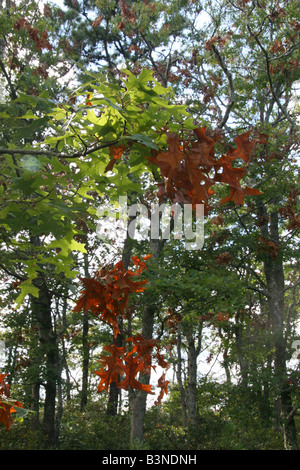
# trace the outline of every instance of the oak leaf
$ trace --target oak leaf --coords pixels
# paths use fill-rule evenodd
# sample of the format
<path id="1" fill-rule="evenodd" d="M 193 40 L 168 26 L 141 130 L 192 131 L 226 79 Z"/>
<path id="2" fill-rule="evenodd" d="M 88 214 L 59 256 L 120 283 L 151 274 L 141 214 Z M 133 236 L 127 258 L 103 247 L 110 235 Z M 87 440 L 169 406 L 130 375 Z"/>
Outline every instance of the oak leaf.
<path id="1" fill-rule="evenodd" d="M 99 376 L 100 376 L 101 380 L 97 388 L 98 392 L 100 392 L 103 390 L 108 390 L 109 385 L 113 382 L 118 384 L 119 380 L 119 376 L 125 373 L 125 367 L 122 360 L 125 352 L 125 348 L 114 345 L 108 345 L 103 348 L 103 350 L 110 352 L 110 356 L 101 355 L 100 363 L 102 364 L 102 368 L 94 372 Z"/>
<path id="2" fill-rule="evenodd" d="M 117 386 L 122 389 L 126 390 L 133 389 L 138 389 L 150 394 L 155 394 L 151 390 L 152 387 L 151 384 L 144 384 L 138 381 L 136 377 L 138 373 L 144 371 L 144 367 L 143 363 L 136 358 L 131 355 L 127 355 L 125 361 L 127 365 L 125 370 L 126 376 Z"/>
<path id="3" fill-rule="evenodd" d="M 136 356 L 143 365 L 145 369 L 141 370 L 144 373 L 150 373 L 151 363 L 151 358 L 153 349 L 156 345 L 156 340 L 152 339 L 146 339 L 141 335 L 137 335 L 130 337 L 125 341 L 133 343 L 132 351 L 128 352 L 128 356 L 132 355 L 136 355 Z"/>
<path id="4" fill-rule="evenodd" d="M 205 127 L 193 130 L 197 140 L 181 140 L 178 135 L 172 134 L 167 137 L 168 150 L 152 152 L 152 157 L 147 159 L 161 168 L 162 180 L 159 184 L 159 202 L 167 197 L 174 203 L 190 203 L 194 206 L 198 204 L 204 204 L 204 213 L 207 214 L 210 209 L 209 198 L 216 192 L 211 188 L 217 183 L 227 184 L 230 189 L 229 195 L 221 200 L 221 204 L 231 201 L 239 205 L 243 203 L 245 194 L 258 195 L 258 191 L 250 188 L 242 188 L 240 182 L 245 175 L 254 149 L 259 139 L 250 140 L 251 130 L 238 136 L 234 140 L 236 147 L 229 150 L 217 160 L 215 156 L 215 146 L 219 136 L 208 136 Z M 232 162 L 240 158 L 246 165 L 240 167 L 233 167 Z"/>
<path id="5" fill-rule="evenodd" d="M 158 396 L 158 398 L 155 402 L 155 405 L 157 405 L 161 404 L 162 399 L 164 396 L 164 395 L 168 393 L 168 384 L 171 383 L 167 380 L 166 379 L 165 373 L 163 373 L 161 377 L 158 380 L 158 387 L 162 389 L 161 390 Z"/>
<path id="6" fill-rule="evenodd" d="M 0 423 L 2 422 L 5 426 L 7 430 L 10 430 L 11 425 L 13 422 L 12 414 L 16 412 L 16 408 L 24 408 L 21 402 L 15 401 L 11 401 L 10 398 L 9 385 L 5 383 L 5 379 L 9 374 L 0 374 Z"/>
<path id="7" fill-rule="evenodd" d="M 249 163 L 253 150 L 256 145 L 257 141 L 256 139 L 250 140 L 249 138 L 252 132 L 251 130 L 237 136 L 234 140 L 235 145 L 236 143 L 236 148 L 229 150 L 226 155 L 227 159 L 234 160 L 240 158 L 247 164 Z"/>

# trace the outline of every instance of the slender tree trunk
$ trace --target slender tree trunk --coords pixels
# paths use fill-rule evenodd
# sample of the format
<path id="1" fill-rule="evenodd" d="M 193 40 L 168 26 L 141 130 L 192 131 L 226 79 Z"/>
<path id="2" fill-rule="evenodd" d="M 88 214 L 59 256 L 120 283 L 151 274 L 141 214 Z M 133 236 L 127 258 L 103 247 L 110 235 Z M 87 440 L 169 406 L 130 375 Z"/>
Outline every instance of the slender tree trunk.
<path id="1" fill-rule="evenodd" d="M 178 327 L 177 338 L 177 364 L 176 371 L 177 381 L 179 389 L 181 402 L 182 419 L 182 423 L 185 427 L 187 423 L 187 414 L 186 397 L 185 388 L 182 379 L 182 366 L 181 345 L 181 326 L 179 323 Z"/>
<path id="2" fill-rule="evenodd" d="M 32 335 L 31 333 L 31 339 L 28 351 L 29 355 L 29 366 L 26 371 L 26 380 L 28 384 L 27 392 L 26 393 L 28 397 L 29 407 L 32 412 L 31 417 L 31 427 L 33 431 L 37 431 L 40 426 L 40 397 L 41 379 L 42 359 L 39 352 L 39 341 L 36 334 L 37 329 L 35 324 L 31 326 Z"/>
<path id="3" fill-rule="evenodd" d="M 272 338 L 270 338 L 269 331 L 271 330 L 270 319 L 270 315 L 268 305 L 265 297 L 262 297 L 260 301 L 261 311 L 266 322 L 266 327 L 265 344 L 269 352 L 268 352 L 266 361 L 265 372 L 264 377 L 262 381 L 262 402 L 260 408 L 261 419 L 266 425 L 270 425 L 273 412 L 270 399 L 271 399 L 270 393 L 271 389 L 270 380 L 273 374 L 272 367 Z"/>
<path id="4" fill-rule="evenodd" d="M 231 384 L 231 375 L 229 363 L 228 348 L 227 346 L 226 346 L 223 353 L 223 364 L 222 364 L 225 370 L 227 384 Z M 219 328 L 219 335 L 222 340 L 224 336 L 224 335 L 222 331 L 222 328 Z"/>
<path id="5" fill-rule="evenodd" d="M 83 312 L 82 329 L 82 352 L 83 356 L 82 363 L 82 380 L 81 399 L 80 408 L 81 412 L 83 412 L 88 402 L 88 383 L 89 371 L 90 353 L 88 345 L 89 329 L 89 317 L 88 313 Z M 87 253 L 84 254 L 84 266 L 85 278 L 90 278 L 89 271 L 88 246 L 87 235 L 86 237 L 86 241 L 85 245 Z"/>
<path id="6" fill-rule="evenodd" d="M 52 325 L 51 308 L 51 297 L 42 274 L 32 282 L 39 290 L 38 298 L 33 297 L 31 302 L 32 308 L 33 318 L 38 327 L 40 346 L 40 358 L 45 361 L 45 371 L 43 380 L 45 391 L 44 412 L 42 428 L 45 440 L 44 444 L 46 448 L 53 448 L 55 445 L 55 406 L 57 378 L 57 360 L 58 356 L 57 337 Z M 31 236 L 31 243 L 35 246 L 40 246 L 40 241 L 38 236 Z"/>
<path id="7" fill-rule="evenodd" d="M 290 387 L 287 380 L 286 359 L 286 344 L 284 336 L 283 321 L 283 269 L 282 265 L 277 265 L 273 264 L 266 266 L 267 282 L 269 297 L 270 310 L 272 315 L 273 325 L 273 334 L 275 351 L 274 366 L 275 375 L 277 382 L 278 396 L 279 400 L 278 403 L 280 408 L 281 418 L 283 425 L 283 432 L 285 447 L 286 449 L 297 450 L 297 437 L 294 418 L 287 420 L 293 408 Z"/>
<path id="8" fill-rule="evenodd" d="M 116 383 L 112 382 L 110 386 L 109 391 L 109 395 L 107 407 L 107 415 L 112 416 L 116 416 L 120 407 L 121 393 L 120 389 L 117 387 Z M 127 236 L 124 243 L 122 259 L 124 265 L 124 269 L 128 269 L 130 262 L 131 258 L 132 246 L 132 240 L 127 232 Z M 113 338 L 113 342 L 118 348 L 123 346 L 123 334 L 119 334 Z M 129 225 L 133 223 L 137 216 L 129 216 L 127 228 L 128 230 Z M 118 322 L 120 331 L 122 330 L 123 324 L 122 318 L 120 317 Z"/>
<path id="9" fill-rule="evenodd" d="M 131 429 L 130 439 L 133 446 L 143 444 L 144 440 L 144 422 L 146 410 L 147 398 L 147 393 L 141 390 L 129 390 L 129 405 Z M 156 307 L 153 302 L 153 299 L 149 297 L 146 289 L 145 294 L 144 293 L 146 301 L 142 316 L 142 336 L 146 339 L 151 339 L 153 335 L 154 318 L 156 311 Z M 151 252 L 153 256 L 152 260 L 157 259 L 164 245 L 165 240 L 153 239 L 150 243 Z M 146 374 L 142 374 L 139 379 L 143 384 L 150 384 L 150 375 Z"/>
<path id="10" fill-rule="evenodd" d="M 238 360 L 240 368 L 241 373 L 242 385 L 247 388 L 248 382 L 248 365 L 246 359 L 245 361 L 243 346 L 243 331 L 242 327 L 239 323 L 239 314 L 237 314 L 236 317 L 236 323 L 234 327 L 235 336 L 235 340 L 237 351 Z"/>
<path id="11" fill-rule="evenodd" d="M 46 447 L 53 447 L 55 443 L 55 403 L 56 395 L 57 373 L 56 365 L 57 359 L 57 344 L 56 337 L 53 331 L 51 315 L 51 299 L 47 290 L 42 286 L 40 285 L 39 298 L 33 300 L 32 305 L 34 315 L 37 319 L 37 323 L 39 327 L 40 349 L 40 358 L 45 357 L 45 373 L 43 379 L 45 391 L 44 414 L 42 427 L 44 434 Z"/>
<path id="12" fill-rule="evenodd" d="M 195 342 L 192 334 L 187 334 L 188 350 L 188 374 L 187 397 L 187 401 L 188 417 L 190 424 L 196 424 L 197 410 L 196 392 L 197 378 L 197 354 L 195 346 Z"/>
<path id="13" fill-rule="evenodd" d="M 63 414 L 63 398 L 62 379 L 61 375 L 62 369 L 61 360 L 58 354 L 57 361 L 57 405 L 55 423 L 55 446 L 56 448 L 59 442 L 60 431 L 60 427 Z"/>
<path id="14" fill-rule="evenodd" d="M 88 402 L 88 385 L 89 367 L 90 355 L 88 346 L 89 324 L 89 318 L 87 313 L 83 313 L 82 328 L 82 350 L 83 354 L 82 365 L 82 380 L 81 399 L 80 408 L 81 412 L 83 412 Z"/>
<path id="15" fill-rule="evenodd" d="M 64 366 L 67 361 L 65 355 L 65 350 L 63 346 L 61 349 L 57 348 L 57 361 L 56 365 L 57 377 L 57 405 L 55 427 L 56 425 L 55 436 L 55 446 L 57 446 L 59 442 L 61 420 L 62 420 L 64 405 L 63 394 L 62 373 Z M 59 301 L 57 301 L 56 311 L 57 315 L 57 319 L 61 317 L 62 326 L 58 332 L 56 330 L 56 335 L 57 343 L 59 342 L 63 345 L 62 338 L 63 333 L 67 328 L 67 307 L 68 307 L 66 298 L 64 298 L 60 317 Z M 64 293 L 67 294 L 67 288 Z"/>
<path id="16" fill-rule="evenodd" d="M 132 445 L 143 444 L 144 440 L 144 422 L 146 410 L 147 398 L 147 393 L 141 390 L 132 390 L 131 388 L 129 395 L 129 405 L 131 429 L 131 433 L 130 438 Z M 156 311 L 155 305 L 150 304 L 145 306 L 142 321 L 143 322 L 142 335 L 145 339 L 151 339 L 153 335 L 154 316 Z M 150 374 L 142 374 L 139 379 L 144 384 L 150 384 Z"/>
<path id="17" fill-rule="evenodd" d="M 187 397 L 188 419 L 191 424 L 196 424 L 197 418 L 197 360 L 201 350 L 202 326 L 202 322 L 198 328 L 198 343 L 196 346 L 196 339 L 194 333 L 187 333 L 188 353 L 188 376 Z"/>
<path id="18" fill-rule="evenodd" d="M 61 362 L 61 366 L 60 377 L 64 369 L 66 376 L 65 383 L 66 399 L 69 400 L 71 399 L 71 394 L 70 394 L 72 386 L 71 384 L 69 367 L 68 364 L 68 360 L 65 343 L 62 333 L 61 335 L 60 333 L 59 338 L 61 345 L 61 353 L 60 358 Z M 63 303 L 62 316 L 63 327 L 63 331 L 66 331 L 68 327 L 67 314 L 68 305 L 67 302 L 68 289 L 66 289 L 65 292 L 65 298 Z"/>
<path id="19" fill-rule="evenodd" d="M 69 402 L 71 399 L 71 391 L 72 387 L 70 377 L 70 372 L 69 367 L 67 361 L 67 357 L 65 345 L 64 340 L 62 340 L 62 349 L 63 367 L 65 371 L 66 377 L 65 383 L 66 385 L 66 398 Z"/>
<path id="20" fill-rule="evenodd" d="M 31 404 L 30 408 L 33 413 L 31 419 L 31 424 L 32 430 L 36 431 L 39 429 L 40 423 L 40 385 L 39 381 L 36 381 L 31 387 Z"/>
<path id="21" fill-rule="evenodd" d="M 286 356 L 286 343 L 284 333 L 284 272 L 282 259 L 280 254 L 274 254 L 270 253 L 265 255 L 264 262 L 264 267 L 268 297 L 268 302 L 272 331 L 274 351 L 274 369 L 278 396 L 278 400 L 281 417 L 285 449 L 298 450 L 296 427 L 294 418 L 291 414 L 293 408 L 290 388 L 287 381 Z M 260 207 L 261 214 L 270 225 L 264 224 L 262 227 L 262 235 L 274 243 L 279 247 L 279 238 L 278 215 L 277 211 L 272 212 L 268 219 L 265 205 Z"/>
<path id="22" fill-rule="evenodd" d="M 118 412 L 119 403 L 121 395 L 120 390 L 115 382 L 111 382 L 109 390 L 109 395 L 106 413 L 107 413 L 108 416 L 117 416 Z M 113 338 L 113 344 L 114 344 L 118 347 L 122 347 L 123 345 L 123 339 L 122 334 L 118 334 L 117 336 Z M 122 327 L 122 323 L 123 325 L 122 319 L 119 319 L 118 325 L 121 331 Z"/>

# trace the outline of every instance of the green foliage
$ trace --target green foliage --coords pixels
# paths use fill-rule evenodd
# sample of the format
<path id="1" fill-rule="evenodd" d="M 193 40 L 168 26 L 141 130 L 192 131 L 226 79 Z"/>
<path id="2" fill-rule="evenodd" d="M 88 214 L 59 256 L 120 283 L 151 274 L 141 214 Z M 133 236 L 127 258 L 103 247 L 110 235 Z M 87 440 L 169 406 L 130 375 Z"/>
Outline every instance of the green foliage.
<path id="1" fill-rule="evenodd" d="M 104 402 L 96 402 L 87 407 L 84 413 L 78 411 L 76 401 L 76 399 L 66 407 L 64 416 L 60 430 L 60 444 L 58 450 L 129 450 L 129 420 L 127 415 L 112 418 L 107 416 Z M 43 436 L 41 431 L 32 432 L 30 422 L 25 420 L 23 424 L 16 422 L 9 434 L 1 427 L 0 431 L 1 439 L 1 449 L 14 450 L 38 450 L 42 448 Z"/>
<path id="2" fill-rule="evenodd" d="M 159 409 L 151 408 L 146 418 L 146 440 L 151 449 L 162 450 L 170 450 L 174 449 L 183 450 L 278 450 L 283 448 L 282 438 L 279 431 L 267 425 L 260 419 L 259 412 L 254 403 L 249 402 L 249 398 L 233 387 L 212 381 L 198 385 L 198 415 L 196 424 L 189 424 L 184 428 L 180 423 L 180 400 L 176 388 L 172 389 L 169 399 Z"/>
<path id="3" fill-rule="evenodd" d="M 107 417 L 105 400 L 95 400 L 88 405 L 84 412 L 79 412 L 76 397 L 66 404 L 60 430 L 59 450 L 148 450 L 152 451 L 159 450 L 171 451 L 176 450 L 279 450 L 283 449 L 283 441 L 279 430 L 269 426 L 261 420 L 258 409 L 251 397 L 251 391 L 242 393 L 233 386 L 229 387 L 223 384 L 211 381 L 200 385 L 198 389 L 198 416 L 196 424 L 183 427 L 181 423 L 181 416 L 180 403 L 176 388 L 172 389 L 169 399 L 162 406 L 149 408 L 146 414 L 145 429 L 145 443 L 134 444 L 129 442 L 130 428 L 130 422 L 128 413 L 123 413 L 115 417 Z M 42 449 L 42 436 L 40 431 L 32 432 L 29 421 L 26 417 L 23 424 L 16 422 L 9 433 L 4 429 L 0 428 L 1 444 L 1 449 L 20 450 Z"/>
<path id="4" fill-rule="evenodd" d="M 26 277 L 21 285 L 22 292 L 18 299 L 19 304 L 29 294 L 37 296 L 39 287 L 33 284 L 41 269 L 51 276 L 63 276 L 67 279 L 73 279 L 77 274 L 71 256 L 73 252 L 86 252 L 84 244 L 77 240 L 83 233 L 80 226 L 82 220 L 96 228 L 96 202 L 106 195 L 109 186 L 109 198 L 112 203 L 117 202 L 120 195 L 135 192 L 142 194 L 142 187 L 130 177 L 140 163 L 147 171 L 147 156 L 151 149 L 166 145 L 165 135 L 160 131 L 168 121 L 170 130 L 175 130 L 188 116 L 183 106 L 169 104 L 170 89 L 165 89 L 154 80 L 152 71 L 144 70 L 138 78 L 126 70 L 121 84 L 107 84 L 101 75 L 78 89 L 72 98 L 78 100 L 76 105 L 55 103 L 43 93 L 37 97 L 22 96 L 22 106 L 27 106 L 22 118 L 32 121 L 38 130 L 47 123 L 47 135 L 33 146 L 29 142 L 20 148 L 20 143 L 27 135 L 28 129 L 25 125 L 21 134 L 18 117 L 10 114 L 10 137 L 6 155 L 2 148 L 2 167 L 7 169 L 2 187 L 5 187 L 1 204 L 0 218 L 6 233 L 4 240 L 6 246 L 2 263 L 14 271 L 14 264 L 20 261 L 20 253 L 16 260 L 12 254 L 14 244 L 24 253 L 23 272 L 18 274 Z M 127 156 L 115 164 L 113 173 L 109 174 L 104 171 L 110 160 L 109 147 L 123 145 L 128 149 Z M 4 137 L 7 132 L 7 116 L 1 119 Z M 44 240 L 35 247 L 31 241 L 36 235 Z M 33 256 L 26 260 L 29 249 Z M 3 105 L 6 116 L 10 110 Z M 22 238 L 16 238 L 20 232 L 24 234 Z M 14 134 L 14 129 L 18 129 L 19 134 Z"/>
<path id="5" fill-rule="evenodd" d="M 130 428 L 128 416 L 120 416 L 113 418 L 106 415 L 105 406 L 105 402 L 95 402 L 86 408 L 85 412 L 81 413 L 71 404 L 61 424 L 60 445 L 60 450 L 125 450 L 129 448 L 129 442 Z"/>

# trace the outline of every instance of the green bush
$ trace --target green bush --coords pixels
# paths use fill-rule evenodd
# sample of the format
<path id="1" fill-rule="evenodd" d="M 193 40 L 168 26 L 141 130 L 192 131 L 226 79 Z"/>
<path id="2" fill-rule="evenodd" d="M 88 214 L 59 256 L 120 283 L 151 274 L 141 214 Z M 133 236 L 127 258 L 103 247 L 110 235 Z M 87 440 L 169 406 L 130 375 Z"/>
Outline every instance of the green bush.
<path id="1" fill-rule="evenodd" d="M 59 450 L 124 450 L 129 449 L 130 424 L 128 415 L 126 414 L 114 417 L 107 416 L 103 404 L 95 403 L 89 405 L 83 413 L 71 407 L 65 410 L 61 426 L 59 445 Z"/>

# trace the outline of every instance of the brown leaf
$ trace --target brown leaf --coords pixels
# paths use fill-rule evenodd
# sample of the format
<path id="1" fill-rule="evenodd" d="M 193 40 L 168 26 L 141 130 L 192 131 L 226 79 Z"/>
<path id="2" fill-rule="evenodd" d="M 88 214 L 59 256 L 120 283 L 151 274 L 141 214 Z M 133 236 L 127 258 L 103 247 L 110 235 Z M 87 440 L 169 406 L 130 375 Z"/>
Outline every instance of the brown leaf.
<path id="1" fill-rule="evenodd" d="M 122 156 L 126 147 L 125 145 L 122 145 L 118 146 L 111 146 L 110 149 L 110 156 L 114 158 L 109 162 L 104 171 L 104 172 L 111 171 L 112 171 L 113 168 L 117 160 L 119 160 Z"/>

